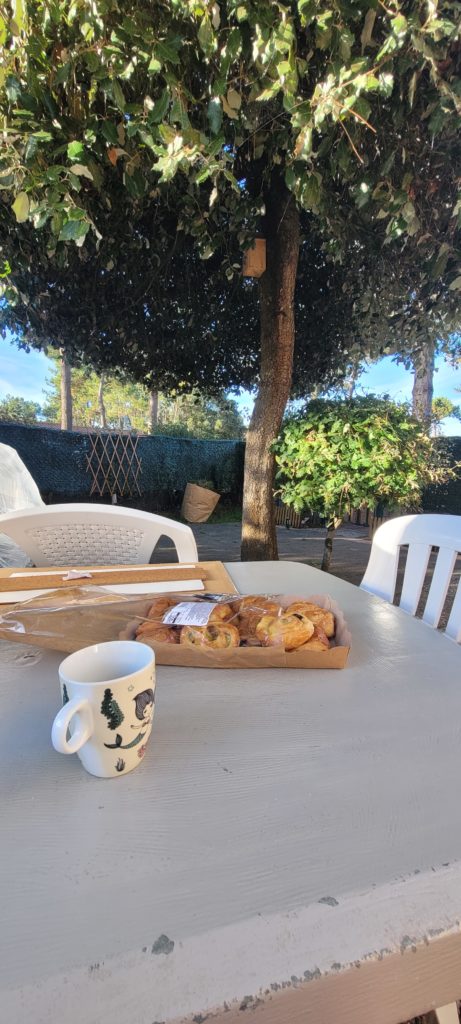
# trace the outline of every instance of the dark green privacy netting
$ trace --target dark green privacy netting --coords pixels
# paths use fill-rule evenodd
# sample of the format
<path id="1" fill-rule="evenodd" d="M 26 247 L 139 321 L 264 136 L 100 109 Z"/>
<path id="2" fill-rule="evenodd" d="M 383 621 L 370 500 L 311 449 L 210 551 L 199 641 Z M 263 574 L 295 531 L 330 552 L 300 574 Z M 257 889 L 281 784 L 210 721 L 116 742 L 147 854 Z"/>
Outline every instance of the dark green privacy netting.
<path id="1" fill-rule="evenodd" d="M 138 478 L 141 495 L 153 508 L 166 509 L 179 506 L 187 482 L 203 483 L 235 502 L 241 499 L 243 476 L 244 442 L 228 440 L 196 440 L 157 436 L 142 436 L 138 438 L 137 452 L 141 462 L 141 471 Z M 15 448 L 34 478 L 45 500 L 56 502 L 63 500 L 88 500 L 93 480 L 86 464 L 92 447 L 89 434 L 42 427 L 29 427 L 18 424 L 0 423 L 0 441 Z M 461 474 L 457 479 L 440 486 L 427 488 L 423 496 L 423 511 L 461 515 Z M 437 442 L 450 465 L 461 461 L 461 437 L 440 437 Z M 128 492 L 120 496 L 136 498 L 136 487 L 131 496 Z"/>
<path id="2" fill-rule="evenodd" d="M 136 451 L 142 466 L 137 479 L 142 496 L 157 496 L 159 506 L 179 505 L 186 483 L 208 481 L 215 490 L 235 501 L 240 499 L 243 480 L 244 443 L 236 440 L 201 440 L 154 436 L 142 436 L 138 438 Z M 93 476 L 87 468 L 92 449 L 90 434 L 40 427 L 29 427 L 16 424 L 0 423 L 0 441 L 15 448 L 29 470 L 46 500 L 58 501 L 62 498 L 74 500 L 89 499 Z M 133 486 L 131 495 L 128 475 L 128 487 L 114 488 L 123 497 L 136 497 L 137 488 Z M 95 501 L 99 495 L 93 495 Z"/>

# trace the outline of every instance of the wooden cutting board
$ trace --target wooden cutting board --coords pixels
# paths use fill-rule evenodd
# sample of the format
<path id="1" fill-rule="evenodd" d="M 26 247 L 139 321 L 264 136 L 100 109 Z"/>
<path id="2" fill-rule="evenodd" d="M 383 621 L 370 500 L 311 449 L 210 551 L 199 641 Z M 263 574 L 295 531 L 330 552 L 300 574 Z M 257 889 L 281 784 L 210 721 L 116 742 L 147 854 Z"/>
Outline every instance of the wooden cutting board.
<path id="1" fill-rule="evenodd" d="M 175 563 L 170 565 L 89 566 L 51 567 L 40 569 L 9 568 L 0 570 L 0 592 L 27 590 L 73 588 L 77 586 L 107 586 L 111 584 L 137 583 L 197 579 L 206 580 L 206 571 L 197 564 L 182 565 Z M 88 573 L 88 576 L 76 577 L 75 573 Z M 69 573 L 73 573 L 74 577 L 68 580 L 64 577 Z"/>
<path id="2" fill-rule="evenodd" d="M 61 578 L 70 570 L 66 567 L 51 567 L 43 570 L 11 567 L 0 569 L 0 607 L 15 601 L 13 594 L 19 591 L 25 595 L 19 600 L 28 600 L 27 593 L 33 597 L 33 592 L 80 587 L 121 585 L 135 583 L 139 585 L 164 582 L 169 584 L 168 591 L 173 589 L 174 581 L 178 580 L 178 590 L 181 590 L 181 581 L 201 581 L 200 590 L 218 593 L 236 593 L 236 589 L 222 562 L 216 561 L 181 564 L 175 563 L 144 566 L 135 566 L 81 567 L 82 570 L 92 572 L 91 578 L 86 577 L 65 581 Z M 70 567 L 74 571 L 80 567 Z M 2 593 L 6 596 L 2 603 Z M 103 570 L 96 573 L 95 568 Z M 193 585 L 187 588 L 193 591 Z M 39 572 L 39 576 L 31 574 Z M 12 597 L 8 600 L 9 593 Z"/>

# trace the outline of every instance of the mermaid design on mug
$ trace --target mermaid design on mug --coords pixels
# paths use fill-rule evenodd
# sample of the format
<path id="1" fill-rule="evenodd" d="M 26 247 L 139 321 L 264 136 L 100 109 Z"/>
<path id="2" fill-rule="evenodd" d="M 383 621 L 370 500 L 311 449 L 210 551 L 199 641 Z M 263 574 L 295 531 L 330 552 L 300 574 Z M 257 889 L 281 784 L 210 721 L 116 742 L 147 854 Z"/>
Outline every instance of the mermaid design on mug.
<path id="1" fill-rule="evenodd" d="M 115 743 L 105 743 L 104 746 L 109 749 L 129 749 L 139 744 L 146 734 L 147 727 L 151 726 L 153 717 L 155 696 L 153 689 L 149 688 L 136 695 L 133 699 L 135 706 L 135 714 L 137 721 L 131 725 L 131 729 L 138 729 L 138 734 L 130 741 L 125 744 L 121 733 L 116 732 Z M 125 717 L 111 691 L 108 687 L 104 693 L 104 697 L 101 706 L 101 712 L 108 720 L 108 727 L 114 730 L 121 725 Z"/>
<path id="2" fill-rule="evenodd" d="M 135 705 L 135 710 L 136 718 L 147 725 L 152 723 L 155 699 L 154 690 L 149 688 L 136 695 L 134 699 Z M 131 728 L 137 728 L 137 725 L 132 725 Z"/>

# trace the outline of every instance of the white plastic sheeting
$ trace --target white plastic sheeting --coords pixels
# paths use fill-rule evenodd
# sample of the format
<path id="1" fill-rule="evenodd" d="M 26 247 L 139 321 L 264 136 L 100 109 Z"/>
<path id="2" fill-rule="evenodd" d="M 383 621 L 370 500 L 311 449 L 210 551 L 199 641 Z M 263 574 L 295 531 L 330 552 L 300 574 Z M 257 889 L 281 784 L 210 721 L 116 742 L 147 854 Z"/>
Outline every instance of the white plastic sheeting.
<path id="1" fill-rule="evenodd" d="M 22 461 L 15 449 L 0 442 L 0 513 L 9 512 L 36 506 L 40 507 L 44 505 L 37 486 L 33 478 Z M 0 532 L 0 567 L 17 566 L 25 566 L 30 564 L 30 560 L 23 550 L 5 535 Z"/>

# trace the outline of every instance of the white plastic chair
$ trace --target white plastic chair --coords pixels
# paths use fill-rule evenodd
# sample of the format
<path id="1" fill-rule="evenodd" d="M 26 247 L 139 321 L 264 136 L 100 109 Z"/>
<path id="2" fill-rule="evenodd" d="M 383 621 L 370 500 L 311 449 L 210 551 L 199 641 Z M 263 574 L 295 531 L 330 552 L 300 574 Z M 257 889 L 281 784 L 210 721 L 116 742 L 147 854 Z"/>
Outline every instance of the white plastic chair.
<path id="1" fill-rule="evenodd" d="M 71 565 L 147 564 L 158 539 L 163 535 L 172 540 L 176 547 L 179 562 L 194 562 L 198 560 L 198 553 L 191 527 L 158 515 L 122 507 L 83 503 L 44 506 L 40 509 L 18 511 L 0 515 L 0 529 L 25 550 L 35 566 Z"/>
<path id="2" fill-rule="evenodd" d="M 20 509 L 39 507 L 45 507 L 36 483 L 15 449 L 8 445 L 0 443 L 0 513 L 5 513 Z M 0 567 L 19 566 L 26 566 L 29 561 L 27 554 L 22 550 L 8 537 L 0 533 Z"/>
<path id="3" fill-rule="evenodd" d="M 368 566 L 359 587 L 390 602 L 394 599 L 400 551 L 400 546 L 409 545 L 399 607 L 414 616 L 419 603 L 430 556 L 433 546 L 439 549 L 422 618 L 425 623 L 436 628 L 439 622 L 456 562 L 461 550 L 461 517 L 452 515 L 423 514 L 403 516 L 390 520 L 379 527 L 374 536 Z M 446 629 L 446 634 L 457 642 L 461 643 L 461 586 L 459 582 Z"/>

